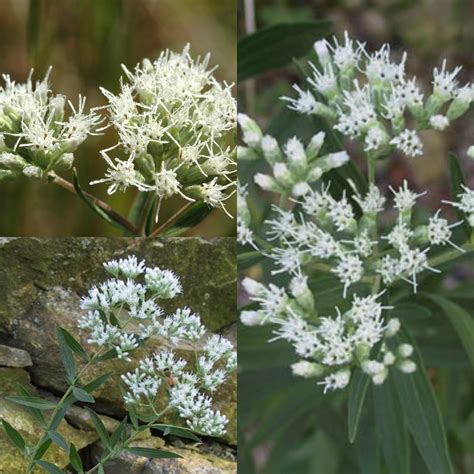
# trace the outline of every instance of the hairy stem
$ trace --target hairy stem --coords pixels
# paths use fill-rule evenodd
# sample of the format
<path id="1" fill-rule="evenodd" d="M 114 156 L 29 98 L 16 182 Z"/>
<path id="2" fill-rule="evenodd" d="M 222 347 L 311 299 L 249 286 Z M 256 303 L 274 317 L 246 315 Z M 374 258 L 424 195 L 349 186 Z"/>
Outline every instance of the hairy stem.
<path id="1" fill-rule="evenodd" d="M 150 238 L 154 238 L 158 236 L 165 230 L 169 227 L 187 210 L 195 203 L 193 202 L 188 202 L 174 214 L 161 225 L 152 232 L 149 236 Z"/>
<path id="2" fill-rule="evenodd" d="M 110 206 L 95 196 L 87 192 L 83 191 L 83 194 L 92 201 L 96 205 L 112 217 L 119 222 L 126 228 L 134 235 L 138 235 L 138 229 L 127 219 L 121 215 Z M 76 190 L 73 184 L 51 171 L 48 174 L 50 181 L 56 184 L 72 193 L 77 194 Z"/>

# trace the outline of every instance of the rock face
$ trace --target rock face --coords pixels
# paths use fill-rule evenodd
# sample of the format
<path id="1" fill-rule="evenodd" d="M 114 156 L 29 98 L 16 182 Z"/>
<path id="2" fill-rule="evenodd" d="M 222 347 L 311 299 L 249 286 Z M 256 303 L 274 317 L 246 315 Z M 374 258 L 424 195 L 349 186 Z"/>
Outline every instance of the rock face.
<path id="1" fill-rule="evenodd" d="M 57 395 L 64 391 L 66 383 L 55 332 L 56 325 L 61 325 L 72 333 L 87 347 L 86 334 L 77 329 L 77 321 L 81 314 L 79 301 L 89 288 L 107 278 L 101 262 L 133 254 L 146 260 L 147 264 L 171 269 L 181 276 L 184 290 L 183 295 L 162 305 L 167 313 L 178 307 L 188 306 L 199 315 L 209 331 L 221 333 L 235 342 L 236 294 L 235 239 L 215 239 L 208 241 L 197 238 L 148 240 L 144 239 L 42 239 L 26 238 L 22 239 L 1 239 L 0 244 L 0 341 L 8 346 L 3 357 L 0 345 L 0 365 L 33 365 L 26 370 L 18 368 L 0 368 L 0 394 L 18 394 L 19 385 L 41 388 Z M 218 473 L 235 472 L 235 464 L 207 454 L 185 449 L 185 460 L 156 460 L 136 459 L 132 462 L 152 470 L 139 472 L 189 472 Z M 99 404 L 94 407 L 102 414 L 120 419 L 124 411 L 119 385 L 119 375 L 135 367 L 135 361 L 128 363 L 113 359 L 95 367 L 84 381 L 111 370 L 116 375 L 94 395 Z M 62 430 L 64 435 L 80 447 L 88 446 L 96 440 L 95 433 L 86 429 L 90 421 L 79 411 L 69 414 Z M 230 444 L 236 444 L 236 381 L 234 376 L 217 396 L 217 407 L 230 418 L 228 433 L 224 441 Z M 0 417 L 4 417 L 28 438 L 38 431 L 26 410 L 0 399 Z M 0 429 L 0 472 L 24 472 L 20 454 L 8 441 Z M 64 467 L 66 462 L 65 453 L 55 448 L 48 454 L 57 465 Z M 159 347 L 162 341 L 151 341 L 151 347 Z M 181 355 L 190 359 L 190 355 L 184 347 Z M 148 439 L 163 444 L 163 439 L 154 437 Z M 144 354 L 142 350 L 135 354 L 136 360 Z M 203 467 L 192 468 L 199 460 Z M 135 472 L 134 469 L 110 472 Z M 115 422 L 110 419 L 111 428 Z"/>
<path id="2" fill-rule="evenodd" d="M 23 350 L 8 346 L 0 345 L 0 366 L 15 367 L 27 367 L 32 365 L 32 361 L 29 353 Z"/>
<path id="3" fill-rule="evenodd" d="M 126 453 L 115 459 L 105 469 L 105 474 L 233 474 L 237 472 L 236 463 L 232 461 L 228 461 L 209 453 L 204 453 L 196 448 L 184 448 L 166 447 L 166 449 L 182 456 L 181 458 L 159 459 L 150 459 Z M 92 447 L 92 459 L 98 459 L 101 452 L 100 444 L 98 443 Z M 134 446 L 147 447 L 158 447 L 149 442 L 135 443 Z"/>

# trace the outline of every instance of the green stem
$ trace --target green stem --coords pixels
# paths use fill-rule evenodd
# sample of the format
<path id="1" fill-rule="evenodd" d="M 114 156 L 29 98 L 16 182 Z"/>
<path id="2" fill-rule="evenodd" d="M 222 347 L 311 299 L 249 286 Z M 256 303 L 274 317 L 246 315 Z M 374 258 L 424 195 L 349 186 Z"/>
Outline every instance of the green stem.
<path id="1" fill-rule="evenodd" d="M 170 226 L 187 210 L 195 203 L 193 202 L 188 202 L 174 214 L 164 223 L 153 231 L 149 236 L 150 238 L 154 238 L 158 236 L 165 230 Z"/>
<path id="2" fill-rule="evenodd" d="M 91 474 L 97 471 L 100 466 L 104 466 L 108 461 L 118 455 L 132 443 L 141 432 L 145 430 L 153 427 L 159 420 L 171 407 L 168 405 L 165 409 L 160 412 L 156 414 L 157 418 L 151 422 L 145 425 L 143 425 L 141 431 L 136 431 L 125 441 L 123 445 L 119 446 L 118 448 L 111 451 L 97 464 L 92 468 L 85 473 L 87 474 Z"/>
<path id="3" fill-rule="evenodd" d="M 368 171 L 368 180 L 371 185 L 375 182 L 375 173 L 376 167 L 374 158 L 369 154 L 367 157 Z"/>
<path id="4" fill-rule="evenodd" d="M 86 371 L 96 360 L 100 355 L 103 349 L 101 348 L 97 353 L 92 356 L 86 364 L 79 372 L 74 379 L 72 384 L 68 388 L 62 397 L 57 404 L 55 408 L 49 418 L 45 429 L 43 434 L 39 440 L 36 444 L 33 451 L 28 459 L 27 473 L 31 473 L 34 466 L 34 459 L 38 451 L 41 446 L 47 439 L 49 431 L 51 430 L 52 424 L 57 414 L 63 407 L 64 403 L 71 393 L 75 385 Z"/>
<path id="5" fill-rule="evenodd" d="M 138 234 L 141 236 L 145 236 L 145 230 L 150 211 L 153 205 L 155 197 L 155 195 L 150 195 L 152 194 L 148 193 L 147 194 L 145 205 L 140 216 L 140 217 L 137 228 L 138 228 Z"/>

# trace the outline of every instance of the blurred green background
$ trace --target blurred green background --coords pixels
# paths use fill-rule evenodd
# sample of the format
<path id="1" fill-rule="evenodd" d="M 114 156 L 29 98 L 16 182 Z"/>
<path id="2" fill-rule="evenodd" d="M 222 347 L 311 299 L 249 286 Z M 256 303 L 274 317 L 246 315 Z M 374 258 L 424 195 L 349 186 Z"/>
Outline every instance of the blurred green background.
<path id="1" fill-rule="evenodd" d="M 288 365 L 298 359 L 289 345 L 281 341 L 266 344 L 271 328 L 248 328 L 240 326 L 239 331 L 239 468 L 247 474 L 301 474 L 395 473 L 394 468 L 377 470 L 383 456 L 371 435 L 380 436 L 380 423 L 366 415 L 355 444 L 350 444 L 347 438 L 347 392 L 322 397 L 314 381 L 293 377 Z M 474 1 L 465 0 L 238 0 L 238 37 L 276 24 L 330 19 L 332 32 L 340 37 L 345 30 L 373 50 L 388 42 L 395 57 L 408 52 L 407 73 L 416 76 L 426 90 L 430 87 L 433 67 L 440 66 L 444 57 L 448 58 L 448 67 L 463 66 L 459 79 L 463 83 L 474 80 Z M 474 473 L 474 442 L 473 373 L 459 340 L 438 309 L 426 306 L 411 313 L 408 306 L 398 308 L 408 327 L 417 336 L 447 429 L 449 446 L 456 474 Z M 414 160 L 399 156 L 379 165 L 378 180 L 383 189 L 407 179 L 412 189 L 429 192 L 420 202 L 421 215 L 430 215 L 438 208 L 442 199 L 450 199 L 448 152 L 453 151 L 460 157 L 468 185 L 474 188 L 474 161 L 467 157 L 467 148 L 474 143 L 474 113 L 473 109 L 443 133 L 432 131 L 423 134 L 425 155 Z M 263 73 L 238 85 L 239 110 L 257 119 L 263 130 L 270 128 L 281 143 L 295 133 L 307 140 L 315 131 L 309 126 L 297 128 L 302 123 L 296 114 L 280 114 L 285 105 L 278 97 L 292 94 L 291 85 L 295 82 L 307 88 L 295 64 Z M 455 300 L 473 316 L 473 301 L 459 296 L 462 289 L 470 296 L 473 292 L 472 256 L 443 279 L 426 278 L 423 284 Z M 324 307 L 321 314 L 328 314 L 340 298 L 340 292 L 322 284 L 317 294 L 317 305 Z M 250 258 L 241 262 L 242 273 L 267 282 L 272 268 L 269 264 L 253 264 Z M 413 444 L 410 473 L 423 474 L 428 472 Z M 240 181 L 248 183 L 256 169 L 266 168 L 259 163 L 239 167 Z M 265 198 L 252 202 L 254 215 L 265 216 L 268 209 Z M 349 150 L 357 162 L 362 164 L 354 148 L 348 143 Z M 445 206 L 443 212 L 452 219 L 456 219 L 455 213 Z M 240 305 L 248 305 L 245 293 L 239 292 Z M 253 186 L 249 185 L 251 195 L 261 196 Z M 431 320 L 421 318 L 423 313 L 430 314 Z"/>
<path id="2" fill-rule="evenodd" d="M 1 0 L 0 5 L 0 72 L 10 74 L 15 81 L 25 81 L 31 67 L 35 68 L 35 78 L 42 78 L 49 65 L 53 66 L 51 80 L 54 92 L 65 94 L 76 104 L 78 94 L 87 95 L 87 107 L 105 105 L 105 99 L 98 90 L 99 85 L 117 93 L 122 62 L 131 68 L 144 57 L 155 59 L 164 48 L 179 50 L 190 41 L 194 57 L 211 52 L 211 65 L 220 65 L 215 76 L 232 84 L 236 79 L 236 0 L 230 0 L 30 0 Z M 66 236 L 70 235 L 93 236 L 107 236 L 122 235 L 120 231 L 103 222 L 76 197 L 55 185 L 25 179 L 0 183 L 0 235 Z M 89 181 L 102 177 L 105 167 L 98 151 L 116 143 L 116 135 L 112 129 L 103 136 L 90 138 L 77 150 L 75 163 L 82 187 L 107 202 L 124 215 L 128 214 L 135 191 L 106 196 L 106 186 L 88 186 Z M 235 222 L 220 211 L 214 211 L 191 233 L 206 236 L 235 235 Z M 183 200 L 169 200 L 160 216 L 163 221 L 183 205 Z M 229 212 L 234 213 L 235 199 L 228 200 Z"/>

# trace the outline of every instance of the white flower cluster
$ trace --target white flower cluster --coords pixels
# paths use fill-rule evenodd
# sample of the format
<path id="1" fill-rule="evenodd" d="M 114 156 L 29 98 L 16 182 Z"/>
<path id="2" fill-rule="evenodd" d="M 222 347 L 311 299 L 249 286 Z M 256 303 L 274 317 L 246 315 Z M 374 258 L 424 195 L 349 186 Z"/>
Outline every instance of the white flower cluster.
<path id="1" fill-rule="evenodd" d="M 424 93 L 416 83 L 416 78 L 407 76 L 405 70 L 407 56 L 405 52 L 397 63 L 391 56 L 389 44 L 385 44 L 376 52 L 369 52 L 363 44 L 353 41 L 345 32 L 344 42 L 322 40 L 315 43 L 315 49 L 318 59 L 317 65 L 310 62 L 311 75 L 307 79 L 310 86 L 309 90 L 303 90 L 297 85 L 293 85 L 299 97 L 283 97 L 289 104 L 290 108 L 304 114 L 315 114 L 324 117 L 342 134 L 362 142 L 365 150 L 375 157 L 386 157 L 396 148 L 411 158 L 423 153 L 423 144 L 417 132 L 429 128 L 443 130 L 468 110 L 474 99 L 474 89 L 471 82 L 461 87 L 456 79 L 461 69 L 457 67 L 452 71 L 447 70 L 444 60 L 441 69 L 435 68 L 433 72 L 432 90 L 426 101 Z"/>
<path id="2" fill-rule="evenodd" d="M 391 228 L 378 238 L 377 216 L 383 210 L 386 199 L 375 185 L 371 185 L 366 196 L 355 195 L 354 200 L 362 211 L 362 217 L 357 220 L 355 204 L 344 195 L 339 199 L 335 199 L 329 192 L 329 186 L 308 192 L 298 202 L 302 208 L 298 217 L 292 211 L 274 207 L 275 214 L 273 218 L 266 221 L 268 227 L 267 236 L 274 245 L 268 256 L 275 261 L 276 268 L 272 273 L 290 273 L 294 275 L 302 275 L 308 265 L 319 261 L 329 265 L 329 270 L 337 276 L 343 286 L 343 294 L 345 298 L 350 286 L 368 281 L 379 275 L 387 287 L 399 279 L 407 281 L 417 290 L 417 274 L 425 270 L 438 271 L 429 265 L 428 254 L 432 246 L 450 245 L 462 252 L 462 249 L 452 242 L 452 228 L 460 224 L 459 222 L 452 224 L 439 216 L 439 211 L 424 225 L 412 226 L 412 210 L 418 195 L 408 189 L 406 180 L 398 190 L 392 189 L 394 197 L 393 205 L 398 212 L 398 217 Z"/>
<path id="3" fill-rule="evenodd" d="M 371 376 L 374 384 L 382 384 L 388 374 L 389 367 L 393 366 L 406 373 L 414 371 L 417 365 L 408 358 L 414 350 L 409 351 L 407 343 L 400 345 L 394 354 L 388 348 L 387 339 L 392 337 L 399 331 L 400 323 L 398 319 L 384 317 L 383 311 L 393 309 L 382 305 L 378 300 L 383 294 L 361 297 L 354 295 L 351 308 L 343 314 L 336 308 L 337 313 L 336 317 L 321 317 L 316 312 L 312 293 L 306 284 L 307 278 L 297 274 L 291 281 L 289 292 L 272 284 L 266 286 L 248 278 L 243 279 L 243 285 L 252 300 L 260 303 L 260 308 L 256 311 L 244 311 L 241 315 L 242 322 L 247 325 L 255 325 L 272 323 L 276 325 L 275 336 L 271 341 L 282 339 L 289 341 L 293 346 L 297 355 L 303 359 L 292 365 L 293 374 L 308 378 L 317 377 L 323 379 L 319 383 L 324 385 L 324 391 L 346 388 L 350 380 L 352 369 L 357 366 Z M 379 343 L 381 348 L 378 355 L 374 353 Z"/>
<path id="4" fill-rule="evenodd" d="M 264 158 L 272 169 L 272 175 L 257 173 L 254 177 L 255 183 L 264 190 L 300 197 L 311 190 L 311 184 L 317 182 L 325 172 L 343 165 L 349 161 L 350 157 L 345 151 L 320 155 L 321 150 L 324 144 L 325 132 L 320 132 L 313 136 L 306 148 L 297 137 L 290 138 L 281 149 L 275 137 L 268 135 L 263 136 L 261 129 L 256 122 L 244 114 L 239 114 L 238 119 L 242 132 L 242 138 L 247 147 L 238 146 L 238 160 L 250 160 Z"/>
<path id="5" fill-rule="evenodd" d="M 470 189 L 463 185 L 463 192 L 458 195 L 459 202 L 444 201 L 444 202 L 452 205 L 461 211 L 466 215 L 466 219 L 469 225 L 474 228 L 474 190 Z"/>
<path id="6" fill-rule="evenodd" d="M 164 317 L 163 311 L 156 303 L 156 299 L 171 299 L 182 292 L 182 288 L 179 278 L 172 271 L 155 267 L 146 267 L 144 262 L 139 260 L 134 256 L 130 256 L 124 259 L 114 260 L 104 263 L 105 270 L 114 277 L 90 289 L 87 295 L 81 299 L 81 308 L 88 313 L 79 320 L 79 327 L 90 331 L 89 343 L 116 349 L 119 358 L 130 360 L 129 353 L 136 349 L 144 339 L 154 335 L 160 335 L 171 338 L 175 332 L 182 331 L 186 325 L 190 326 L 197 316 L 192 314 L 188 308 L 177 310 L 173 315 Z"/>
<path id="7" fill-rule="evenodd" d="M 159 299 L 170 299 L 183 292 L 179 278 L 171 270 L 163 270 L 157 267 L 148 267 L 134 256 L 104 263 L 104 269 L 114 277 L 91 289 L 81 302 L 81 307 L 88 313 L 78 321 L 78 326 L 90 332 L 88 343 L 116 350 L 118 357 L 131 362 L 130 353 L 142 345 L 145 340 L 152 336 L 164 338 L 167 344 L 175 347 L 190 346 L 194 355 L 192 364 L 180 357 L 172 350 L 165 349 L 140 361 L 136 369 L 122 376 L 127 392 L 124 396 L 125 403 L 153 409 L 160 394 L 168 400 L 167 409 L 174 408 L 193 431 L 212 436 L 222 436 L 228 421 L 224 414 L 212 409 L 212 395 L 227 379 L 229 374 L 236 369 L 237 361 L 236 354 L 230 341 L 219 335 L 212 335 L 206 338 L 206 330 L 199 317 L 188 308 L 179 308 L 171 316 L 165 316 L 163 311 L 155 301 Z"/>
<path id="8" fill-rule="evenodd" d="M 111 123 L 119 134 L 119 144 L 101 152 L 109 167 L 105 177 L 92 183 L 109 183 L 108 193 L 133 187 L 141 191 L 156 193 L 159 201 L 177 194 L 190 201 L 202 201 L 213 207 L 224 209 L 224 202 L 233 191 L 235 168 L 235 149 L 232 145 L 235 126 L 236 102 L 231 93 L 231 86 L 218 82 L 208 67 L 209 55 L 202 59 L 192 60 L 188 44 L 180 54 L 166 50 L 153 62 L 145 58 L 132 72 L 124 67 L 126 78 L 121 80 L 121 89 L 118 95 L 102 89 L 109 102 L 108 109 Z M 110 158 L 109 153 L 119 147 L 125 155 L 124 159 Z"/>
<path id="9" fill-rule="evenodd" d="M 247 186 L 241 185 L 238 181 L 237 188 L 237 205 L 238 203 L 237 212 L 237 242 L 243 245 L 249 244 L 255 246 L 253 242 L 253 233 L 250 228 L 251 220 L 251 216 L 249 207 L 247 201 L 248 195 Z"/>
<path id="10" fill-rule="evenodd" d="M 17 177 L 23 175 L 32 178 L 41 178 L 51 171 L 68 169 L 72 166 L 76 149 L 88 136 L 95 134 L 102 118 L 93 111 L 85 112 L 85 97 L 80 97 L 77 108 L 62 95 L 52 93 L 49 84 L 50 69 L 42 81 L 34 83 L 32 79 L 32 70 L 26 83 L 16 83 L 7 75 L 3 76 L 4 86 L 0 88 L 0 179 Z M 66 103 L 71 111 L 66 110 Z"/>
<path id="11" fill-rule="evenodd" d="M 195 354 L 196 365 L 194 370 L 186 370 L 188 363 L 185 359 L 178 357 L 173 351 L 163 350 L 152 357 L 143 359 L 135 371 L 125 374 L 122 378 L 127 387 L 128 391 L 124 398 L 127 403 L 140 407 L 150 407 L 154 405 L 160 393 L 160 388 L 164 388 L 169 397 L 168 407 L 176 410 L 181 418 L 185 418 L 188 425 L 193 431 L 212 436 L 222 436 L 229 419 L 219 411 L 212 408 L 212 399 L 210 395 L 226 382 L 228 375 L 236 369 L 236 354 L 231 343 L 226 339 L 218 335 L 210 336 L 198 355 L 196 331 L 191 331 L 187 328 L 179 334 L 179 339 L 176 335 L 170 340 L 175 343 L 179 341 L 192 344 Z M 199 340 L 205 335 L 205 329 L 198 319 L 192 324 L 199 327 Z"/>

